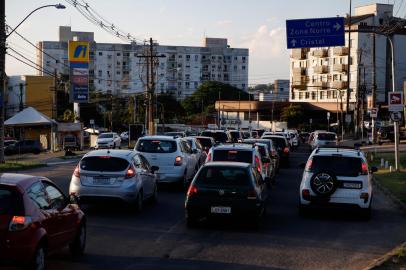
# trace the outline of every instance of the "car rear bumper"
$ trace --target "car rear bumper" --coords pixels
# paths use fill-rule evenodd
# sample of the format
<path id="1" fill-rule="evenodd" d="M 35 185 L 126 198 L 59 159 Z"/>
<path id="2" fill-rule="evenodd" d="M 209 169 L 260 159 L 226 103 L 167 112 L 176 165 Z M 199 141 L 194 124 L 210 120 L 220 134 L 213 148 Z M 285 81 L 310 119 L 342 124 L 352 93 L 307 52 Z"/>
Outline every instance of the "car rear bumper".
<path id="1" fill-rule="evenodd" d="M 156 174 L 156 181 L 159 183 L 172 183 L 176 182 L 183 181 L 185 172 L 185 167 L 183 166 L 175 166 L 168 168 L 168 167 L 160 169 Z"/>
<path id="2" fill-rule="evenodd" d="M 371 199 L 371 195 L 370 195 L 368 200 L 369 201 L 365 202 L 364 199 L 357 198 L 339 197 L 335 197 L 323 199 L 320 199 L 312 196 L 311 200 L 309 201 L 302 198 L 301 199 L 301 204 L 309 207 L 320 208 L 345 208 L 362 209 L 366 209 L 370 207 Z"/>

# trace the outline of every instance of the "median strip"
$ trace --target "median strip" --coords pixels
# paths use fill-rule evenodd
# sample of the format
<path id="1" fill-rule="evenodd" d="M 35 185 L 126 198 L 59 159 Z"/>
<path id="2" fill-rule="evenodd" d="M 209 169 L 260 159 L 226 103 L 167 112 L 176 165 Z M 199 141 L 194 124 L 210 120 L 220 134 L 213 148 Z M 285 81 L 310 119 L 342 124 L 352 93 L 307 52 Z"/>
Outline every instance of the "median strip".
<path id="1" fill-rule="evenodd" d="M 44 167 L 48 165 L 42 163 L 29 161 L 9 161 L 9 160 L 2 164 L 0 164 L 0 172 L 9 172 L 18 171 L 27 170 L 35 168 Z"/>

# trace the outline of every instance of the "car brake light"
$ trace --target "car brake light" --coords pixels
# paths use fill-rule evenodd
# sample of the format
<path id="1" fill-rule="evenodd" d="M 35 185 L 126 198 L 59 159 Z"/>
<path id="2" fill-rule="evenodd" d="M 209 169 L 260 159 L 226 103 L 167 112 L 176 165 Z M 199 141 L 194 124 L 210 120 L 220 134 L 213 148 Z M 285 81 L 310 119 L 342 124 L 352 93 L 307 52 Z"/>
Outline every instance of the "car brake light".
<path id="1" fill-rule="evenodd" d="M 212 157 L 211 152 L 208 152 L 207 159 L 206 163 L 207 162 L 210 162 Z"/>
<path id="2" fill-rule="evenodd" d="M 367 203 L 369 198 L 369 194 L 365 192 L 363 192 L 362 194 L 361 192 L 360 199 L 364 199 L 364 203 Z"/>
<path id="3" fill-rule="evenodd" d="M 258 172 L 261 172 L 260 161 L 260 160 L 257 156 L 255 158 L 255 162 L 257 167 L 256 167 Z"/>
<path id="4" fill-rule="evenodd" d="M 99 156 L 99 158 L 103 159 L 107 159 L 112 157 L 110 156 Z"/>
<path id="5" fill-rule="evenodd" d="M 303 189 L 302 192 L 302 198 L 305 200 L 310 201 L 310 196 L 311 198 L 310 194 L 310 191 L 307 189 Z"/>
<path id="6" fill-rule="evenodd" d="M 312 167 L 312 159 L 309 159 L 306 164 L 305 170 L 308 171 L 310 171 Z"/>
<path id="7" fill-rule="evenodd" d="M 283 151 L 285 153 L 289 153 L 289 148 L 287 147 L 285 147 Z"/>
<path id="8" fill-rule="evenodd" d="M 249 190 L 247 195 L 247 199 L 257 199 L 257 193 L 255 189 L 250 189 L 252 190 Z"/>
<path id="9" fill-rule="evenodd" d="M 235 150 L 231 150 L 227 152 L 230 154 L 235 154 L 239 153 Z"/>
<path id="10" fill-rule="evenodd" d="M 190 185 L 188 190 L 187 192 L 187 196 L 189 197 L 195 194 L 197 194 L 198 191 L 196 186 L 192 185 Z"/>
<path id="11" fill-rule="evenodd" d="M 13 217 L 9 225 L 9 231 L 20 231 L 25 229 L 30 225 L 32 224 L 32 220 L 31 217 L 25 216 L 13 216 Z"/>
<path id="12" fill-rule="evenodd" d="M 183 158 L 181 156 L 177 156 L 175 159 L 175 163 L 174 164 L 175 166 L 179 166 L 183 164 L 182 163 Z"/>
<path id="13" fill-rule="evenodd" d="M 74 176 L 79 178 L 80 176 L 80 170 L 79 163 L 75 168 L 75 169 L 73 173 Z"/>
<path id="14" fill-rule="evenodd" d="M 127 169 L 126 175 L 125 173 L 125 177 L 126 179 L 134 177 L 136 173 L 134 168 L 131 166 Z"/>
<path id="15" fill-rule="evenodd" d="M 362 175 L 367 175 L 368 174 L 368 170 L 367 165 L 365 162 L 362 162 L 361 167 L 362 171 L 361 172 Z"/>

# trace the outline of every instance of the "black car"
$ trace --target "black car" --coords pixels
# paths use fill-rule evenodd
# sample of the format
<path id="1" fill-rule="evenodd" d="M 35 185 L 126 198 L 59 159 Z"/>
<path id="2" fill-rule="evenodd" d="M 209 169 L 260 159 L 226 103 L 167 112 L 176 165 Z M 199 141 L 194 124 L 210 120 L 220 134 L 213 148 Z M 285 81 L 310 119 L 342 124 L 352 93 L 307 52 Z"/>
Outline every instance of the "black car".
<path id="1" fill-rule="evenodd" d="M 219 217 L 242 217 L 258 226 L 262 218 L 266 214 L 267 189 L 266 185 L 260 173 L 248 163 L 232 162 L 212 162 L 201 167 L 188 190 L 185 203 L 186 217 L 188 226 L 195 226 L 202 218 Z"/>
<path id="2" fill-rule="evenodd" d="M 200 136 L 211 137 L 215 140 L 216 143 L 226 143 L 231 141 L 231 138 L 228 133 L 222 130 L 206 130 L 201 133 Z"/>
<path id="3" fill-rule="evenodd" d="M 265 144 L 268 146 L 268 149 L 270 153 L 271 158 L 273 162 L 276 172 L 279 172 L 280 162 L 280 158 L 276 148 L 272 140 L 268 139 L 247 139 L 243 140 L 243 143 L 250 144 L 260 143 Z"/>
<path id="4" fill-rule="evenodd" d="M 290 162 L 289 161 L 289 155 L 290 151 L 289 144 L 286 138 L 286 137 L 278 135 L 268 135 L 262 138 L 263 139 L 268 139 L 272 140 L 275 146 L 277 151 L 280 158 L 280 163 L 286 167 L 289 167 Z"/>
<path id="5" fill-rule="evenodd" d="M 6 155 L 21 154 L 29 153 L 38 154 L 43 151 L 43 149 L 41 143 L 37 140 L 22 140 L 20 141 L 19 141 L 14 144 L 7 146 L 4 151 Z"/>

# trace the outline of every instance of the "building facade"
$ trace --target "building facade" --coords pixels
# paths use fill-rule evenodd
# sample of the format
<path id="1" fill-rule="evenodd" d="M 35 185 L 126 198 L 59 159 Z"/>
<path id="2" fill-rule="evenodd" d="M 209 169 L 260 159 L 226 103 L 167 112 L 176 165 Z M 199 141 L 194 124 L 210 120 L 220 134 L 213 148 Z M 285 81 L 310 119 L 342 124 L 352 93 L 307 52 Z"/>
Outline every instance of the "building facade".
<path id="1" fill-rule="evenodd" d="M 351 47 L 349 51 L 348 32 L 345 36 L 346 42 L 345 47 L 337 47 L 302 49 L 292 49 L 290 57 L 290 86 L 289 101 L 294 102 L 326 103 L 342 103 L 345 111 L 347 97 L 348 75 L 350 71 L 350 110 L 354 110 L 355 104 L 358 99 L 359 89 L 365 85 L 366 94 L 371 94 L 373 83 L 376 82 L 376 103 L 386 103 L 387 92 L 391 90 L 391 53 L 387 37 L 370 33 L 351 32 Z M 374 4 L 355 8 L 355 13 L 351 20 L 351 29 L 356 30 L 366 26 L 381 26 L 393 17 L 393 5 L 385 4 Z M 401 90 L 406 76 L 406 63 L 405 59 L 406 36 L 396 35 L 394 40 L 395 48 L 395 54 L 396 90 Z M 350 50 L 350 63 L 347 61 Z M 348 30 L 348 18 L 345 23 Z"/>
<path id="2" fill-rule="evenodd" d="M 205 81 L 213 80 L 227 83 L 244 90 L 248 89 L 248 75 L 249 53 L 247 49 L 230 48 L 226 39 L 214 38 L 204 38 L 204 47 L 170 46 L 155 44 L 155 50 L 158 55 L 165 55 L 159 61 L 155 69 L 155 92 L 160 93 L 171 93 L 178 99 L 183 99 L 191 94 Z M 91 91 L 95 91 L 117 95 L 130 95 L 145 92 L 145 85 L 145 66 L 139 56 L 144 51 L 145 46 L 133 43 L 129 44 L 95 43 L 94 34 L 90 32 L 73 32 L 70 27 L 61 26 L 59 30 L 59 41 L 43 41 L 38 44 L 40 50 L 37 51 L 37 61 L 41 68 L 49 72 L 56 71 L 60 74 L 69 75 L 68 50 L 68 41 L 75 39 L 79 41 L 89 41 L 91 45 L 89 70 Z"/>
<path id="3" fill-rule="evenodd" d="M 254 99 L 260 101 L 272 101 L 285 102 L 289 100 L 289 91 L 290 81 L 288 80 L 283 80 L 279 79 L 274 81 L 274 83 L 267 86 L 266 89 L 260 89 L 256 90 L 256 92 L 254 96 Z"/>

